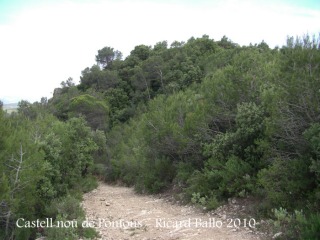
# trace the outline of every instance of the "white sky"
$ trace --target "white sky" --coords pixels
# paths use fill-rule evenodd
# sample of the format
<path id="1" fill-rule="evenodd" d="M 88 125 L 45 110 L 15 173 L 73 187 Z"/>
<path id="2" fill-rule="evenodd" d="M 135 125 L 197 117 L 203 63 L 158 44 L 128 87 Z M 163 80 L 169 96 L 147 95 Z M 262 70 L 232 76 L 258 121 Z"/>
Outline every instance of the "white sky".
<path id="1" fill-rule="evenodd" d="M 95 56 L 98 50 L 106 46 L 119 50 L 126 56 L 138 44 L 153 45 L 160 41 L 167 40 L 170 45 L 174 40 L 181 41 L 187 41 L 191 36 L 200 37 L 205 34 L 218 41 L 224 34 L 234 42 L 243 45 L 258 43 L 263 40 L 273 47 L 277 45 L 281 47 L 285 42 L 287 36 L 303 35 L 307 33 L 319 35 L 320 29 L 320 9 L 286 4 L 275 0 L 267 3 L 251 0 L 240 1 L 235 0 L 219 1 L 189 1 L 188 4 L 177 1 L 171 3 L 162 1 L 144 1 L 140 0 L 132 1 L 100 1 L 96 0 L 88 1 L 63 0 L 55 3 L 35 4 L 22 8 L 18 11 L 12 12 L 7 21 L 0 22 L 0 99 L 8 101 L 18 101 L 22 99 L 30 101 L 39 101 L 42 96 L 50 98 L 54 89 L 71 76 L 77 84 L 80 78 L 81 71 L 87 67 L 91 67 L 95 62 Z"/>

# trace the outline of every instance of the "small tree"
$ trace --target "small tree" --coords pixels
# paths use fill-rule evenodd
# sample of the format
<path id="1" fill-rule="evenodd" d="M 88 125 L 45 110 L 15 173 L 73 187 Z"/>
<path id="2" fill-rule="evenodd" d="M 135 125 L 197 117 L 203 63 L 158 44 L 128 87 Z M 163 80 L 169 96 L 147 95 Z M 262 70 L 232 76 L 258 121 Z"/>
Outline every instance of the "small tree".
<path id="1" fill-rule="evenodd" d="M 120 60 L 122 57 L 122 53 L 119 51 L 118 50 L 114 51 L 114 49 L 110 47 L 105 47 L 100 50 L 98 50 L 98 55 L 96 55 L 96 61 L 99 66 L 100 64 L 100 67 L 105 68 L 114 60 Z"/>

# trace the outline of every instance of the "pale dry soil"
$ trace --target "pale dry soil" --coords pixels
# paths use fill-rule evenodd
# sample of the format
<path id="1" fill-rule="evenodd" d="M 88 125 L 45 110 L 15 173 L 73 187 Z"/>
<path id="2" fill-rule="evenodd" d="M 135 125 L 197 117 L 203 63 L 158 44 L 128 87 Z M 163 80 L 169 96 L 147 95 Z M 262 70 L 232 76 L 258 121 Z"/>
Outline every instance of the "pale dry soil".
<path id="1" fill-rule="evenodd" d="M 195 239 L 200 240 L 210 239 L 225 240 L 246 240 L 263 239 L 263 235 L 254 229 L 244 225 L 244 219 L 239 219 L 243 222 L 240 227 L 233 227 L 234 219 L 229 218 L 229 213 L 225 211 L 208 212 L 204 212 L 194 206 L 184 205 L 169 202 L 167 198 L 162 198 L 158 195 L 142 195 L 136 194 L 132 188 L 109 185 L 100 182 L 98 188 L 84 195 L 84 200 L 82 204 L 85 210 L 88 224 L 96 228 L 100 235 L 99 239 L 106 240 L 136 239 L 143 240 L 143 239 L 166 240 L 180 239 L 187 240 Z"/>

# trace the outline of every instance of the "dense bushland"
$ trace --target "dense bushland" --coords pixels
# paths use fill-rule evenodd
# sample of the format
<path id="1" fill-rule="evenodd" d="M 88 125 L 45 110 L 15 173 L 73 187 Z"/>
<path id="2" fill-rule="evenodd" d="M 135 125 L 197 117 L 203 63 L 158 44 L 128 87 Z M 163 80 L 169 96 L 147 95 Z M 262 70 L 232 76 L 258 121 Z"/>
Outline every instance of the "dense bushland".
<path id="1" fill-rule="evenodd" d="M 82 191 L 88 191 L 98 186 L 92 175 L 94 155 L 100 150 L 96 135 L 100 132 L 93 132 L 83 118 L 71 118 L 63 123 L 49 113 L 45 113 L 46 102 L 36 106 L 32 106 L 25 102 L 19 107 L 19 112 L 8 115 L 0 110 L 0 127 L 1 131 L 0 142 L 0 177 L 0 239 L 33 239 L 47 231 L 48 239 L 58 239 L 53 235 L 61 231 L 57 229 L 43 229 L 36 227 L 27 227 L 19 228 L 15 222 L 22 217 L 27 221 L 35 221 L 50 218 L 54 221 L 69 220 L 83 221 L 85 217 L 80 207 L 81 195 Z M 68 239 L 77 239 L 81 236 L 91 236 L 95 233 L 88 229 L 72 229 L 73 233 Z M 69 230 L 64 234 L 71 234 Z"/>
<path id="2" fill-rule="evenodd" d="M 283 238 L 317 239 L 319 231 L 320 191 L 320 39 L 306 35 L 301 38 L 288 38 L 286 46 L 270 49 L 265 42 L 259 44 L 241 47 L 225 37 L 216 42 L 205 35 L 201 38 L 192 38 L 185 42 L 173 42 L 170 47 L 165 40 L 153 46 L 138 45 L 123 61 L 121 52 L 107 46 L 97 52 L 97 64 L 82 71 L 80 84 L 75 85 L 71 79 L 61 83 L 61 88 L 55 89 L 53 99 L 32 104 L 21 101 L 18 116 L 6 116 L 2 113 L 1 127 L 6 135 L 1 136 L 2 145 L 7 155 L 0 158 L 7 160 L 20 149 L 20 140 L 13 137 L 13 123 L 21 127 L 21 135 L 29 133 L 33 138 L 23 136 L 23 149 L 38 156 L 32 159 L 39 167 L 31 185 L 36 194 L 35 206 L 49 202 L 53 204 L 57 197 L 68 197 L 70 189 L 78 188 L 78 182 L 92 172 L 107 181 L 119 181 L 134 186 L 138 192 L 155 193 L 173 187 L 182 193 L 184 200 L 213 209 L 231 197 L 253 197 L 259 201 L 255 212 L 263 217 L 274 218 L 275 228 L 285 232 Z M 4 192 L 10 197 L 10 186 L 15 182 L 8 179 L 16 173 L 5 169 L 2 179 Z M 41 211 L 35 214 L 49 214 Z"/>

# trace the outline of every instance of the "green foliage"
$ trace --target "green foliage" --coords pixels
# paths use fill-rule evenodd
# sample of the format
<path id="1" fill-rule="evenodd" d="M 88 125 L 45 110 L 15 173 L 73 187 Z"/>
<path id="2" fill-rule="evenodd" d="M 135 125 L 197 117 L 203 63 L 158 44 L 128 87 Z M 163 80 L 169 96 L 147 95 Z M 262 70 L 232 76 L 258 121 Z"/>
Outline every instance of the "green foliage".
<path id="1" fill-rule="evenodd" d="M 199 193 L 201 197 L 208 196 L 214 207 L 220 200 L 234 196 L 244 197 L 251 194 L 262 194 L 270 205 L 279 206 L 294 207 L 292 199 L 297 199 L 301 202 L 311 194 L 313 199 L 318 191 L 314 187 L 315 179 L 310 177 L 317 174 L 316 154 L 305 154 L 310 146 L 306 142 L 302 134 L 315 119 L 318 111 L 314 107 L 318 98 L 313 94 L 313 89 L 318 89 L 313 77 L 306 80 L 313 84 L 307 86 L 303 84 L 305 103 L 297 101 L 301 95 L 294 86 L 301 86 L 302 83 L 292 81 L 292 76 L 284 70 L 290 56 L 299 57 L 286 50 L 280 51 L 270 49 L 264 42 L 258 45 L 240 48 L 225 37 L 216 43 L 205 36 L 199 39 L 192 38 L 185 44 L 174 44 L 170 49 L 163 47 L 153 54 L 153 50 L 138 46 L 127 59 L 119 72 L 124 81 L 130 80 L 131 91 L 123 102 L 119 91 L 109 91 L 124 103 L 131 100 L 136 104 L 140 101 L 147 102 L 144 112 L 136 115 L 128 124 L 120 125 L 109 133 L 108 150 L 107 176 L 114 180 L 119 178 L 128 183 L 134 183 L 139 191 L 153 191 L 162 189 L 162 183 L 168 185 L 172 182 L 179 185 L 191 199 L 193 193 Z M 161 180 L 160 168 L 156 164 L 161 159 L 168 159 L 163 165 L 173 170 L 173 177 L 166 176 L 165 180 Z M 305 120 L 301 110 L 307 105 L 307 113 L 311 118 L 307 121 L 299 123 L 301 119 Z M 298 150 L 294 150 L 291 145 L 295 141 L 301 143 Z M 126 105 L 122 104 L 116 109 L 126 109 Z M 149 53 L 141 57 L 138 51 Z M 297 74 L 304 76 L 305 72 L 299 70 Z M 302 157 L 294 157 L 298 152 Z M 115 101 L 110 96 L 110 102 Z"/>
<path id="2" fill-rule="evenodd" d="M 194 166 L 189 162 L 179 162 L 177 166 L 177 173 L 175 178 L 175 182 L 179 183 L 177 184 L 181 186 L 187 185 L 186 184 L 187 182 L 189 178 L 190 178 L 194 171 Z"/>
<path id="3" fill-rule="evenodd" d="M 211 143 L 205 145 L 205 155 L 209 157 L 203 170 L 203 178 L 193 178 L 190 188 L 192 189 L 203 184 L 204 181 L 209 183 L 208 189 L 202 193 L 206 194 L 212 190 L 220 198 L 237 195 L 242 197 L 254 191 L 256 187 L 255 182 L 257 171 L 263 164 L 262 160 L 263 154 L 259 146 L 259 139 L 263 137 L 264 125 L 264 111 L 254 103 L 244 103 L 237 106 L 237 114 L 235 117 L 233 131 L 217 134 Z"/>
<path id="4" fill-rule="evenodd" d="M 114 51 L 114 49 L 109 47 L 105 47 L 100 50 L 98 50 L 98 55 L 96 55 L 96 59 L 97 63 L 101 65 L 103 68 L 107 67 L 111 67 L 110 66 L 114 59 L 115 60 L 120 60 L 122 57 L 122 53 L 119 51 Z"/>
<path id="5" fill-rule="evenodd" d="M 98 232 L 93 228 L 85 227 L 83 228 L 79 228 L 78 231 L 79 236 L 82 236 L 83 239 L 95 239 L 99 237 L 99 236 Z"/>
<path id="6" fill-rule="evenodd" d="M 196 173 L 190 178 L 188 192 L 193 191 L 193 189 L 198 189 L 199 192 L 204 195 L 209 195 L 213 194 L 220 199 L 226 198 L 232 196 L 242 196 L 246 193 L 251 193 L 254 189 L 255 185 L 254 178 L 248 174 L 252 173 L 252 169 L 249 164 L 242 161 L 238 158 L 232 155 L 229 160 L 225 163 L 218 160 L 210 159 L 201 173 L 199 172 Z"/>
<path id="7" fill-rule="evenodd" d="M 217 200 L 216 196 L 212 195 L 208 197 L 209 196 L 202 196 L 199 192 L 195 193 L 196 192 L 192 193 L 191 202 L 191 203 L 205 207 L 205 209 L 209 211 L 212 210 L 213 210 L 220 206 L 221 203 Z"/>
<path id="8" fill-rule="evenodd" d="M 80 219 L 72 219 L 72 220 L 66 215 L 62 215 L 58 214 L 56 220 L 52 223 L 57 226 L 59 227 L 46 228 L 44 232 L 46 239 L 53 240 L 60 239 L 67 240 L 88 239 L 94 239 L 99 236 L 95 229 L 82 226 L 84 220 Z"/>
<path id="9" fill-rule="evenodd" d="M 86 178 L 82 178 L 80 183 L 79 184 L 81 188 L 81 191 L 85 193 L 89 192 L 97 188 L 98 187 L 98 183 L 96 178 L 92 176 L 87 176 Z"/>
<path id="10" fill-rule="evenodd" d="M 173 179 L 175 172 L 175 170 L 168 159 L 156 159 L 143 163 L 145 164 L 141 167 L 145 168 L 140 170 L 141 171 L 137 180 L 135 187 L 138 192 L 143 192 L 156 193 L 168 187 L 168 186 Z"/>
<path id="11" fill-rule="evenodd" d="M 0 225 L 2 229 L 5 229 L 4 233 L 7 239 L 14 232 L 15 226 L 15 219 L 22 217 L 32 219 L 42 211 L 37 209 L 39 201 L 37 198 L 36 187 L 37 183 L 44 174 L 44 168 L 42 164 L 42 160 L 44 156 L 38 145 L 34 143 L 32 133 L 29 129 L 31 126 L 31 122 L 23 117 L 14 116 L 1 119 L 0 125 L 8 130 L 3 132 L 9 134 L 4 136 L 5 146 L 0 155 L 1 190 L 0 201 L 1 205 L 0 220 Z M 19 234 L 30 234 L 30 232 L 19 232 Z"/>
<path id="12" fill-rule="evenodd" d="M 93 163 L 95 152 L 99 149 L 93 138 L 93 134 L 83 118 L 72 118 L 65 123 L 57 122 L 52 123 L 51 126 L 50 132 L 45 135 L 41 143 L 42 148 L 45 152 L 46 168 L 46 177 L 43 178 L 41 182 L 41 189 L 46 185 L 48 189 L 44 191 L 47 195 L 51 192 L 55 192 L 54 197 L 57 195 L 65 194 L 68 188 L 74 188 L 79 182 L 82 177 L 89 176 Z"/>
<path id="13" fill-rule="evenodd" d="M 46 239 L 51 240 L 61 239 L 64 240 L 75 240 L 79 239 L 79 237 L 77 233 L 77 228 L 73 227 L 67 227 L 69 228 L 63 227 L 55 227 L 51 228 L 46 228 L 45 231 Z M 52 224 L 57 225 L 58 225 L 58 222 L 66 222 L 69 220 L 63 215 L 58 215 L 56 221 Z"/>
<path id="14" fill-rule="evenodd" d="M 193 193 L 192 196 L 191 201 L 193 204 L 197 204 L 204 205 L 206 204 L 206 197 L 201 197 L 200 193 Z"/>
<path id="15" fill-rule="evenodd" d="M 80 95 L 78 88 L 75 86 L 66 86 L 62 88 L 57 88 L 54 90 L 53 97 L 48 101 L 49 109 L 55 116 L 64 121 L 68 119 L 69 112 L 71 99 L 72 99 L 77 96 Z"/>
<path id="16" fill-rule="evenodd" d="M 110 120 L 112 125 L 114 125 L 117 123 L 121 122 L 125 122 L 130 116 L 131 115 L 128 108 L 129 106 L 129 100 L 128 96 L 124 90 L 120 88 L 110 88 L 112 89 L 108 89 L 105 93 L 107 102 L 109 103 L 110 107 Z"/>
<path id="17" fill-rule="evenodd" d="M 31 103 L 30 103 L 27 101 L 26 101 L 23 100 L 18 103 L 18 111 L 19 113 L 24 115 L 29 118 L 34 119 L 36 118 L 36 114 L 37 115 L 35 110 Z"/>
<path id="18" fill-rule="evenodd" d="M 245 197 L 249 195 L 256 195 L 263 199 L 262 205 L 269 208 L 263 210 L 268 213 L 270 208 L 275 208 L 276 225 L 290 238 L 296 234 L 312 239 L 318 228 L 320 193 L 320 130 L 319 119 L 320 111 L 319 82 L 320 66 L 319 38 L 307 36 L 295 39 L 289 38 L 286 47 L 272 49 L 264 42 L 253 45 L 240 47 L 225 36 L 217 42 L 205 35 L 200 38 L 191 38 L 186 42 L 173 42 L 169 48 L 166 41 L 157 43 L 153 48 L 145 45 L 136 46 L 126 59 L 121 60 L 121 53 L 108 46 L 100 50 L 96 56 L 97 64 L 83 70 L 79 86 L 75 86 L 71 78 L 61 84 L 61 88 L 55 89 L 53 98 L 34 104 L 22 101 L 18 112 L 9 117 L 0 109 L 0 163 L 19 159 L 20 145 L 25 150 L 23 170 L 19 176 L 23 182 L 29 177 L 32 184 L 15 192 L 15 171 L 6 167 L 0 170 L 0 201 L 7 203 L 1 211 L 13 211 L 9 222 L 18 216 L 38 216 L 46 214 L 40 208 L 72 192 L 88 191 L 97 185 L 92 173 L 103 179 L 110 181 L 120 180 L 129 185 L 135 185 L 136 191 L 154 193 L 175 185 L 193 202 L 212 210 L 228 197 Z M 79 231 L 63 233 L 60 237 L 81 235 Z M 26 168 L 29 164 L 36 164 L 37 171 Z M 297 212 L 289 214 L 296 209 L 303 209 L 307 213 Z M 62 212 L 54 212 L 62 218 L 67 218 Z M 47 110 L 59 119 L 49 115 Z M 23 195 L 26 203 L 20 201 Z"/>
<path id="19" fill-rule="evenodd" d="M 100 130 L 96 130 L 96 131 L 91 132 L 93 141 L 94 141 L 97 146 L 97 150 L 93 152 L 93 158 L 95 163 L 104 163 L 105 161 L 105 157 L 107 153 L 106 144 L 106 136 L 104 132 Z"/>
<path id="20" fill-rule="evenodd" d="M 291 209 L 295 206 L 303 206 L 306 195 L 311 186 L 312 182 L 312 177 L 311 179 L 308 166 L 308 162 L 298 159 L 287 160 L 281 159 L 275 159 L 272 165 L 267 168 L 260 171 L 258 175 L 258 182 L 262 185 L 266 192 L 267 200 L 271 202 L 275 206 L 280 206 Z"/>
<path id="21" fill-rule="evenodd" d="M 108 129 L 109 123 L 109 109 L 107 105 L 104 101 L 96 99 L 96 98 L 90 95 L 86 94 L 85 95 L 81 95 L 71 99 L 69 114 L 70 117 L 73 117 L 84 116 L 86 120 L 92 129 L 96 130 L 97 129 L 104 130 Z"/>
<path id="22" fill-rule="evenodd" d="M 140 46 L 136 46 L 131 52 L 131 56 L 135 56 L 136 57 L 140 60 L 145 60 L 149 57 L 151 49 L 149 49 L 151 48 L 145 45 L 138 45 Z"/>
<path id="23" fill-rule="evenodd" d="M 207 200 L 206 206 L 206 210 L 211 211 L 209 210 L 214 210 L 220 206 L 221 204 L 222 203 L 218 201 L 216 197 L 217 196 L 211 195 Z"/>
<path id="24" fill-rule="evenodd" d="M 308 142 L 310 146 L 311 159 L 310 159 L 312 162 L 310 166 L 310 169 L 315 175 L 317 185 L 320 187 L 320 124 L 318 123 L 314 123 L 316 124 L 311 125 L 311 127 L 305 131 L 304 135 Z"/>
<path id="25" fill-rule="evenodd" d="M 50 205 L 46 206 L 46 212 L 48 216 L 53 217 L 60 215 L 65 217 L 69 220 L 84 218 L 84 210 L 81 208 L 79 200 L 74 197 L 70 195 L 68 195 L 63 197 L 56 199 L 53 200 Z"/>
<path id="26" fill-rule="evenodd" d="M 0 225 L 3 230 L 0 234 L 5 239 L 26 239 L 35 237 L 35 233 L 36 229 L 17 229 L 14 222 L 19 218 L 32 219 L 39 219 L 48 214 L 46 207 L 72 190 L 75 195 L 74 189 L 78 189 L 78 191 L 88 191 L 97 186 L 96 180 L 90 176 L 95 153 L 98 149 L 97 141 L 98 137 L 94 139 L 93 134 L 83 118 L 71 119 L 66 122 L 61 122 L 51 115 L 42 110 L 42 106 L 32 105 L 36 113 L 33 120 L 23 112 L 11 115 L 4 115 L 0 112 L 0 129 L 3 129 L 0 139 L 2 142 L 0 156 L 0 180 L 1 184 L 0 191 Z M 54 218 L 59 214 L 76 212 L 70 207 L 77 206 L 80 210 L 79 203 L 72 202 L 68 205 L 70 209 L 64 208 L 60 205 L 60 212 L 54 212 L 50 216 Z"/>
<path id="27" fill-rule="evenodd" d="M 56 199 L 51 202 L 51 204 L 46 207 L 46 212 L 47 216 L 55 218 L 55 220 L 53 224 L 57 225 L 59 221 L 70 223 L 70 227 L 61 227 L 45 228 L 45 234 L 47 239 L 78 239 L 82 237 L 89 238 L 93 238 L 97 236 L 97 232 L 94 229 L 85 227 L 82 226 L 85 219 L 85 215 L 83 210 L 80 205 L 80 200 L 71 195 L 67 195 L 59 199 Z"/>
<path id="28" fill-rule="evenodd" d="M 301 238 L 301 230 L 302 226 L 306 224 L 306 218 L 303 212 L 295 210 L 293 214 L 288 213 L 288 211 L 284 208 L 279 207 L 281 208 L 277 209 L 272 209 L 273 214 L 274 212 L 275 219 L 273 222 L 276 231 L 281 231 L 285 232 L 283 236 L 281 237 L 284 239 L 303 239 L 305 238 Z"/>
<path id="29" fill-rule="evenodd" d="M 313 214 L 312 214 L 308 217 L 307 221 L 305 221 L 302 227 L 301 238 L 302 239 L 309 240 L 316 239 L 320 239 L 320 215 L 319 213 L 315 213 Z"/>
<path id="30" fill-rule="evenodd" d="M 319 239 L 320 235 L 319 236 L 320 230 L 320 217 L 319 213 L 312 213 L 307 215 L 301 211 L 296 210 L 291 214 L 285 209 L 280 207 L 279 209 L 272 209 L 273 214 L 274 212 L 275 220 L 273 221 L 276 231 L 283 231 L 282 239 L 299 239 L 308 240 Z"/>

